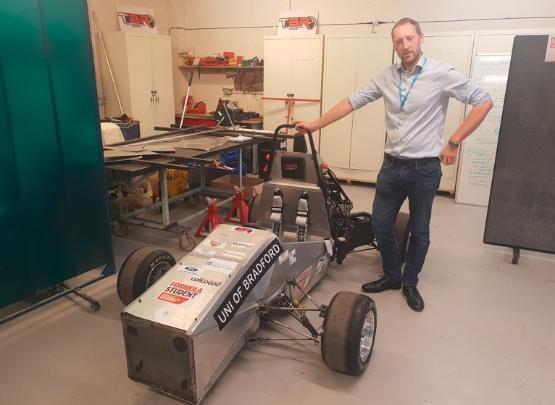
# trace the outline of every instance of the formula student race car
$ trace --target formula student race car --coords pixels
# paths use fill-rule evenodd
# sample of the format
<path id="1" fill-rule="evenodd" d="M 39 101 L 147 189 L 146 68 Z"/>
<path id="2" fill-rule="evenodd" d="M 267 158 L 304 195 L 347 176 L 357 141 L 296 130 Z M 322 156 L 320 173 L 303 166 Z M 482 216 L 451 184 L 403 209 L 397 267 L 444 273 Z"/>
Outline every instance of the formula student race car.
<path id="1" fill-rule="evenodd" d="M 262 320 L 273 323 L 320 345 L 324 363 L 334 370 L 351 375 L 359 375 L 365 370 L 372 353 L 376 331 L 376 306 L 372 299 L 362 294 L 343 291 L 337 293 L 328 305 L 317 304 L 308 293 L 324 275 L 332 258 L 342 263 L 346 254 L 360 246 L 378 247 L 374 241 L 369 213 L 351 214 L 352 204 L 334 175 L 318 158 L 311 132 L 307 133 L 312 153 L 307 153 L 304 135 L 295 137 L 296 152 L 276 150 L 279 131 L 291 124 L 277 127 L 273 136 L 273 150 L 262 165 L 266 179 L 261 194 L 251 207 L 251 223 L 246 226 L 220 224 L 193 251 L 177 261 L 168 251 L 150 247 L 140 248 L 127 258 L 119 272 L 117 285 L 119 297 L 126 306 L 121 314 L 129 377 L 188 403 L 199 403 L 245 343 L 258 341 L 256 333 Z M 397 229 L 399 246 L 404 253 L 408 236 L 407 217 L 400 214 Z M 297 330 L 276 320 L 276 315 L 285 313 L 294 318 L 305 330 Z M 323 318 L 323 327 L 316 327 L 307 315 L 314 311 Z"/>

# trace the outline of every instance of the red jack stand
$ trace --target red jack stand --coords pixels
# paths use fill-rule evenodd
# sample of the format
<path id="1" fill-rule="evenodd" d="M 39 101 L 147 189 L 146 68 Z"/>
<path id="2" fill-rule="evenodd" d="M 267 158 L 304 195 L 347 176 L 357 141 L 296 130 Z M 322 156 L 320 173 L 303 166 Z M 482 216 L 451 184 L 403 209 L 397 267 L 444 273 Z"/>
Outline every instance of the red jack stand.
<path id="1" fill-rule="evenodd" d="M 236 194 L 233 205 L 231 209 L 226 216 L 225 221 L 232 221 L 239 222 L 243 225 L 247 224 L 249 215 L 249 209 L 247 204 L 244 198 L 243 189 L 236 186 L 234 186 L 235 194 Z"/>
<path id="2" fill-rule="evenodd" d="M 196 231 L 195 236 L 200 236 L 202 237 L 207 235 L 202 232 L 211 232 L 218 224 L 222 223 L 222 221 L 218 214 L 218 210 L 215 199 L 211 199 L 207 197 L 207 201 L 208 205 L 207 213 L 203 220 Z"/>

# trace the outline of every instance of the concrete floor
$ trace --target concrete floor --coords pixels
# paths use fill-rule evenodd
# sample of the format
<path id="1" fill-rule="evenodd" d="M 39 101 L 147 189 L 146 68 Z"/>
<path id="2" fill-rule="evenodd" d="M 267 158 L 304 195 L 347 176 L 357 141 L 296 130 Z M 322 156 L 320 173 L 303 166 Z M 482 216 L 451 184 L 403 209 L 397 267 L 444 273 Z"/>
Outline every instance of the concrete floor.
<path id="1" fill-rule="evenodd" d="M 327 369 L 321 360 L 319 347 L 309 343 L 264 343 L 242 350 L 206 397 L 204 404 L 387 404 L 454 404 L 553 405 L 555 401 L 555 256 L 523 252 L 519 266 L 512 265 L 510 250 L 482 244 L 486 209 L 456 204 L 449 197 L 439 196 L 435 201 L 432 225 L 432 243 L 419 286 L 426 302 L 425 312 L 416 313 L 409 309 L 398 290 L 373 295 L 378 307 L 378 327 L 375 348 L 367 371 L 360 377 L 345 376 Z M 87 287 L 86 292 L 102 301 L 102 309 L 94 314 L 79 300 L 63 299 L 0 327 L 0 404 L 82 405 L 93 404 L 175 404 L 179 403 L 128 379 L 119 315 L 122 308 L 115 290 L 116 276 Z M 350 255 L 341 267 L 333 263 L 326 276 L 312 292 L 316 299 L 326 303 L 338 290 L 359 290 L 360 284 L 378 277 L 381 272 L 381 261 L 376 251 Z M 156 244 L 169 247 L 179 254 L 174 235 L 133 226 L 127 239 L 113 238 L 118 266 L 129 251 L 146 244 Z M 370 210 L 373 188 L 345 187 L 358 210 Z M 261 333 L 276 334 L 266 327 Z"/>

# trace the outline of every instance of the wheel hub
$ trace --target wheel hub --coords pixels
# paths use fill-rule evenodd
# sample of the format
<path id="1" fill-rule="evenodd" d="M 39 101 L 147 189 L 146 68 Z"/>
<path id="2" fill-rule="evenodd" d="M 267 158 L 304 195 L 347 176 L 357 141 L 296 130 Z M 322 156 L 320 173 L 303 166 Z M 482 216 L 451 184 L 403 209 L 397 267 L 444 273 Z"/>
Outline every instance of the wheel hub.
<path id="1" fill-rule="evenodd" d="M 361 332 L 360 354 L 359 352 L 361 361 L 364 363 L 367 359 L 371 351 L 374 338 L 375 330 L 375 317 L 373 312 L 369 311 L 365 318 Z"/>
<path id="2" fill-rule="evenodd" d="M 158 280 L 172 267 L 169 263 L 165 262 L 158 262 L 152 269 L 148 275 L 146 285 L 147 290 L 150 286 L 151 286 Z"/>

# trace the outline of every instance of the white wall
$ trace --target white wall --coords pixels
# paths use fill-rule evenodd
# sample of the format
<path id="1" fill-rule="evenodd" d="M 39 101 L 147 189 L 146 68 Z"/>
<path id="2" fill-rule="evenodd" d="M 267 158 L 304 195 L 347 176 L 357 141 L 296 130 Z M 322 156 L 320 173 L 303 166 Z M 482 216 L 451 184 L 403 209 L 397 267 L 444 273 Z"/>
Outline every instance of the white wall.
<path id="1" fill-rule="evenodd" d="M 184 76 L 177 67 L 177 53 L 189 50 L 197 56 L 203 56 L 224 51 L 233 51 L 246 57 L 263 56 L 263 36 L 272 34 L 272 27 L 280 11 L 288 9 L 314 9 L 320 12 L 320 34 L 353 34 L 368 35 L 373 31 L 371 25 L 351 25 L 343 26 L 325 25 L 364 22 L 377 20 L 391 22 L 405 16 L 409 16 L 421 21 L 454 20 L 470 20 L 444 23 L 422 22 L 423 32 L 515 29 L 555 28 L 555 18 L 530 18 L 524 19 L 520 17 L 555 17 L 555 0 L 532 0 L 525 2 L 518 0 L 505 0 L 500 8 L 499 2 L 489 2 L 482 0 L 398 0 L 394 2 L 386 0 L 233 0 L 88 0 L 89 8 L 97 12 L 102 30 L 118 30 L 115 11 L 116 3 L 153 7 L 158 23 L 159 32 L 164 35 L 171 34 L 174 59 L 174 80 L 176 112 L 180 112 L 182 99 L 186 91 L 187 84 Z M 219 97 L 223 97 L 222 87 L 233 87 L 233 81 L 222 74 L 202 73 L 200 79 L 195 75 L 191 92 L 196 99 L 205 101 L 210 109 L 214 109 Z M 234 94 L 231 98 L 238 101 L 245 110 L 262 111 L 260 96 Z M 390 32 L 392 23 L 377 25 L 375 32 L 381 34 Z M 477 21 L 490 18 L 496 19 L 492 21 Z M 260 27 L 256 28 L 236 28 L 232 27 Z"/>
<path id="2" fill-rule="evenodd" d="M 92 11 L 95 11 L 98 21 L 99 27 L 102 32 L 119 31 L 119 25 L 116 13 L 116 7 L 118 4 L 148 7 L 152 9 L 157 22 L 158 30 L 158 34 L 168 35 L 170 26 L 174 25 L 178 26 L 186 23 L 183 9 L 185 2 L 180 0 L 87 0 L 92 36 L 97 83 L 97 90 L 101 99 L 104 95 L 105 89 L 112 86 L 112 82 L 104 83 L 100 74 L 100 65 L 99 61 L 104 58 L 92 19 Z M 173 65 L 177 66 L 177 46 L 174 46 L 174 61 Z M 175 98 L 181 97 L 177 87 L 174 82 Z M 100 105 L 100 116 L 104 117 L 104 108 Z M 177 67 L 174 72 L 174 77 L 177 76 Z M 179 41 L 185 39 L 177 38 Z M 174 12 L 171 15 L 170 10 Z"/>
<path id="3" fill-rule="evenodd" d="M 500 8 L 499 3 L 480 0 L 422 0 L 418 1 L 398 0 L 394 2 L 383 0 L 348 0 L 339 2 L 335 0 L 237 0 L 230 2 L 215 0 L 181 0 L 185 3 L 186 19 L 186 28 L 195 29 L 187 31 L 186 35 L 181 37 L 176 46 L 180 49 L 193 51 L 197 57 L 225 50 L 232 50 L 249 57 L 263 55 L 263 36 L 271 34 L 273 24 L 280 11 L 288 9 L 290 4 L 292 9 L 314 9 L 319 11 L 320 33 L 329 34 L 352 34 L 369 35 L 372 31 L 372 26 L 366 25 L 331 26 L 325 24 L 338 24 L 373 21 L 395 21 L 401 17 L 408 16 L 424 21 L 474 19 L 494 18 L 494 21 L 469 21 L 442 23 L 422 23 L 423 32 L 482 30 L 521 29 L 555 27 L 555 18 L 547 19 L 502 19 L 507 18 L 555 16 L 555 2 L 551 0 L 533 0 L 525 3 L 520 0 L 506 0 Z M 204 100 L 210 108 L 214 108 L 218 98 L 223 96 L 222 87 L 232 87 L 232 79 L 225 79 L 222 75 L 202 74 L 200 79 L 195 76 L 192 89 L 195 98 Z M 259 96 L 235 95 L 231 98 L 238 100 L 243 108 L 262 112 L 262 103 Z M 376 27 L 375 32 L 381 34 L 390 32 L 393 24 L 383 24 Z M 268 28 L 258 28 L 198 29 L 201 28 L 241 27 L 266 26 Z M 184 89 L 176 91 L 177 97 L 184 95 Z"/>

